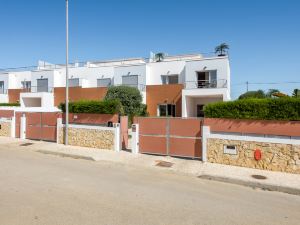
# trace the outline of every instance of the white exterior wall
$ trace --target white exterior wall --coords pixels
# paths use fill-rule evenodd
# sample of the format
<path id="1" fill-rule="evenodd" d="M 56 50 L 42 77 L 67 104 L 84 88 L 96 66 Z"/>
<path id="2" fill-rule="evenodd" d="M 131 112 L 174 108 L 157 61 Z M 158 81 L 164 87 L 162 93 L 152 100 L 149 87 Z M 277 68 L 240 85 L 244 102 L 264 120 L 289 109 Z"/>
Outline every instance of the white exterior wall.
<path id="1" fill-rule="evenodd" d="M 10 74 L 8 73 L 4 73 L 0 74 L 0 81 L 3 81 L 4 83 L 4 90 L 7 90 L 8 88 L 9 82 L 9 78 Z"/>
<path id="2" fill-rule="evenodd" d="M 32 75 L 31 86 L 33 87 L 37 87 L 37 79 L 48 79 L 48 87 L 52 88 L 55 87 L 54 83 L 54 79 L 57 83 L 58 81 L 57 76 L 60 75 L 57 70 L 42 70 L 38 71 L 32 71 Z"/>
<path id="3" fill-rule="evenodd" d="M 147 65 L 148 69 L 147 74 L 147 85 L 161 85 L 162 83 L 161 75 L 179 75 L 179 83 L 183 83 L 184 81 L 184 75 L 185 61 L 171 61 L 167 62 L 158 62 L 148 63 Z"/>
<path id="4" fill-rule="evenodd" d="M 141 65 L 137 65 L 125 66 L 115 67 L 114 72 L 114 85 L 122 85 L 122 76 L 131 75 L 138 75 L 138 83 L 144 85 L 146 85 L 146 64 L 139 64 Z"/>
<path id="5" fill-rule="evenodd" d="M 230 83 L 230 78 L 229 61 L 228 57 L 218 57 L 216 58 L 207 58 L 200 60 L 190 61 L 186 62 L 186 81 L 197 81 L 197 74 L 196 72 L 200 71 L 204 71 L 217 70 L 217 80 L 219 80 L 223 79 Z"/>

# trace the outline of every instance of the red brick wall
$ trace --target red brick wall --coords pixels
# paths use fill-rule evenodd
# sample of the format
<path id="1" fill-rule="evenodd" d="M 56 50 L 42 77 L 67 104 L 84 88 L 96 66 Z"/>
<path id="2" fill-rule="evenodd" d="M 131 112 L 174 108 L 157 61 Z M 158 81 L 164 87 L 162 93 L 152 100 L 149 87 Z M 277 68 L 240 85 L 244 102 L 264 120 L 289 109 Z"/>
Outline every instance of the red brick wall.
<path id="1" fill-rule="evenodd" d="M 89 100 L 103 100 L 107 92 L 107 88 L 106 87 L 88 88 L 74 87 L 70 87 L 69 90 L 69 99 L 70 101 Z M 57 87 L 59 88 L 54 88 L 54 101 L 55 106 L 58 106 L 60 103 L 65 102 L 65 88 L 63 87 Z"/>
<path id="2" fill-rule="evenodd" d="M 176 106 L 176 117 L 181 117 L 182 97 L 182 93 L 183 85 L 181 84 L 172 84 L 168 85 L 150 85 L 146 86 L 146 95 L 147 95 L 146 99 L 147 109 L 149 113 L 150 116 L 157 116 L 157 108 L 158 104 L 175 104 Z"/>

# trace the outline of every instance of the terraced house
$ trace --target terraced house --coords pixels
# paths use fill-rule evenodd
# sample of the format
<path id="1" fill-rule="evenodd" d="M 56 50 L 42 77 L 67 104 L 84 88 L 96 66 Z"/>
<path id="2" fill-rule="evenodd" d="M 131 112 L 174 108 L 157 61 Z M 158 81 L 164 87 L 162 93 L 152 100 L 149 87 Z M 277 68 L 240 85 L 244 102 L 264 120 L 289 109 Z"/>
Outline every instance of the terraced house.
<path id="1" fill-rule="evenodd" d="M 205 104 L 217 101 L 226 101 L 230 99 L 230 68 L 228 56 L 204 56 L 200 54 L 194 54 L 170 56 L 165 56 L 158 59 L 153 54 L 148 58 L 135 58 L 116 60 L 101 61 L 78 63 L 70 64 L 69 76 L 70 92 L 70 101 L 83 100 L 81 99 L 100 100 L 104 98 L 108 87 L 112 85 L 124 85 L 138 88 L 143 96 L 143 100 L 147 105 L 150 116 L 199 117 L 203 117 L 203 108 Z M 46 108 L 58 106 L 60 103 L 65 101 L 65 65 L 60 65 L 39 61 L 38 66 L 30 68 L 13 69 L 0 71 L 0 102 L 20 102 L 22 107 L 42 107 Z"/>

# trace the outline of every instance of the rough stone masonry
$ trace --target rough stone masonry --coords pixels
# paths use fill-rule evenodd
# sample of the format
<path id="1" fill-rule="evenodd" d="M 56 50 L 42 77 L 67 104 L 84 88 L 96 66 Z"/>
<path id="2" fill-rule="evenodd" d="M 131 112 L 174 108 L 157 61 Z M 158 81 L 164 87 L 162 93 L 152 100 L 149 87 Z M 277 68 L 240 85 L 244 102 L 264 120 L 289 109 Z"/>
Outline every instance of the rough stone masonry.
<path id="1" fill-rule="evenodd" d="M 300 145 L 283 144 L 275 143 L 270 143 L 250 141 L 228 140 L 211 138 L 207 140 L 207 158 L 209 162 L 216 163 L 239 166 L 253 168 L 275 171 L 294 173 L 300 174 Z M 237 151 L 237 155 L 225 154 L 224 151 L 224 145 L 231 145 L 236 146 Z M 256 149 L 260 149 L 262 153 L 262 157 L 261 160 L 255 160 L 254 156 L 254 152 Z"/>

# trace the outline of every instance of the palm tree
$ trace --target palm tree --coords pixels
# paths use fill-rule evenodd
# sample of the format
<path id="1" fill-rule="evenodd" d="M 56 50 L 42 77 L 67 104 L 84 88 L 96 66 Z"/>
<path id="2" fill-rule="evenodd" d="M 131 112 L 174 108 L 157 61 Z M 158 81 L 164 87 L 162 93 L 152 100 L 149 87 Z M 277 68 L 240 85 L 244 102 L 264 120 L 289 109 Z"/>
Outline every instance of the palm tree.
<path id="1" fill-rule="evenodd" d="M 163 61 L 163 60 L 165 56 L 165 54 L 163 53 L 157 53 L 156 52 L 155 57 L 156 62 L 160 62 Z"/>
<path id="2" fill-rule="evenodd" d="M 226 50 L 229 50 L 229 45 L 225 43 L 223 43 L 219 45 L 215 48 L 215 53 L 217 54 L 218 52 L 218 56 L 225 56 L 226 54 Z"/>

